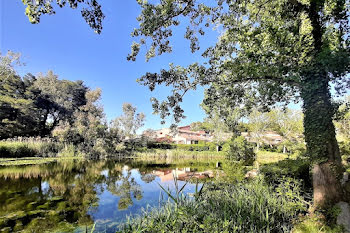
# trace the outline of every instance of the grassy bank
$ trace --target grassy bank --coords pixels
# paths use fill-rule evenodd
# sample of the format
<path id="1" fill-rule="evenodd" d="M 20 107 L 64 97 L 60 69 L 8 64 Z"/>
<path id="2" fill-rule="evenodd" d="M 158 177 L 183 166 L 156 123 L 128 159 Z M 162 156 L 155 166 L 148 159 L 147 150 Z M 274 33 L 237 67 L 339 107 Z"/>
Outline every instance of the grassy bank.
<path id="1" fill-rule="evenodd" d="M 290 157 L 291 158 L 295 158 L 295 156 L 293 155 L 283 154 L 285 153 L 272 152 L 260 150 L 260 151 L 257 152 L 257 160 L 259 163 L 260 164 L 266 164 L 275 163 L 282 160 L 286 159 Z"/>
<path id="2" fill-rule="evenodd" d="M 25 157 L 23 158 L 0 158 L 0 166 L 12 166 L 31 165 L 35 165 L 48 163 L 58 161 L 68 160 L 79 159 L 83 159 L 83 157 L 45 157 L 47 158 L 39 157 Z"/>
<path id="3" fill-rule="evenodd" d="M 219 152 L 213 151 L 189 151 L 177 149 L 143 149 L 145 150 L 137 151 L 135 152 L 135 156 L 142 158 L 161 158 L 159 159 L 166 158 L 195 158 L 202 157 L 200 158 L 211 157 L 224 157 L 226 156 L 226 152 L 220 151 Z"/>
<path id="4" fill-rule="evenodd" d="M 298 223 L 295 224 L 291 232 L 292 233 L 344 233 L 342 226 L 336 225 L 334 223 L 329 226 L 329 222 L 320 214 L 317 213 L 312 216 L 305 216 L 300 219 L 299 219 Z"/>

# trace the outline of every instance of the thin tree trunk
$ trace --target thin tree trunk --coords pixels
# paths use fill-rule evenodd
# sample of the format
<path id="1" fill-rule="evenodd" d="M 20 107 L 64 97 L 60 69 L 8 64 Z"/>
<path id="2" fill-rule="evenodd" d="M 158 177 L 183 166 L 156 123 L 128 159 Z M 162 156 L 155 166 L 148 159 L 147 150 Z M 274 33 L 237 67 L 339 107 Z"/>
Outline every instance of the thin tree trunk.
<path id="1" fill-rule="evenodd" d="M 311 159 L 313 166 L 312 171 L 314 204 L 316 208 L 334 204 L 341 200 L 343 194 L 340 182 L 342 171 L 341 159 L 338 144 L 336 138 L 335 128 L 333 122 L 334 108 L 331 102 L 331 96 L 329 91 L 327 75 L 318 73 L 308 77 L 303 84 L 302 93 L 302 97 L 304 101 L 303 107 L 304 115 L 305 140 L 307 145 L 307 152 Z"/>

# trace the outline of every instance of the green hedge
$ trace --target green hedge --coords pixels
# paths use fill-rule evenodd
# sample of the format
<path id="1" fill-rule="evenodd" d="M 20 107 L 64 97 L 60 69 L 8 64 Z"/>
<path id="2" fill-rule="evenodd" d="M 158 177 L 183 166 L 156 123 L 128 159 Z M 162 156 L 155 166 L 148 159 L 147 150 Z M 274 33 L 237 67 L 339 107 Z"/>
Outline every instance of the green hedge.
<path id="1" fill-rule="evenodd" d="M 148 143 L 147 146 L 148 149 L 177 149 L 187 151 L 216 151 L 217 144 L 213 143 L 199 142 L 199 144 L 177 144 L 159 143 Z"/>
<path id="2" fill-rule="evenodd" d="M 177 148 L 175 146 L 175 144 L 161 143 L 159 143 L 149 142 L 148 144 L 147 142 L 147 148 L 150 149 L 173 149 Z"/>
<path id="3" fill-rule="evenodd" d="M 209 145 L 192 144 L 176 144 L 176 148 L 180 150 L 193 151 L 209 151 L 210 148 Z"/>

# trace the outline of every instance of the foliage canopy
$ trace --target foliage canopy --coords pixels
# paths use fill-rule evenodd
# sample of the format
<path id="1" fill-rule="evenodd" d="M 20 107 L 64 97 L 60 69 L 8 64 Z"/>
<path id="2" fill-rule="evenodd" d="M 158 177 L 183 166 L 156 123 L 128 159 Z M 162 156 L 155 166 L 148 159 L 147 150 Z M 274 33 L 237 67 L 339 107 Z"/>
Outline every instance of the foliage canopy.
<path id="1" fill-rule="evenodd" d="M 86 22 L 96 33 L 100 34 L 102 30 L 102 22 L 105 16 L 101 9 L 101 5 L 95 0 L 55 0 L 56 4 L 61 8 L 68 4 L 70 8 L 74 9 L 78 7 L 78 5 L 83 5 L 81 12 L 82 17 L 84 18 Z M 52 5 L 53 0 L 38 0 L 34 1 L 30 0 L 22 0 L 23 4 L 26 6 L 25 13 L 31 23 L 36 24 L 40 22 L 41 16 L 46 14 L 50 15 L 55 14 L 53 3 Z"/>

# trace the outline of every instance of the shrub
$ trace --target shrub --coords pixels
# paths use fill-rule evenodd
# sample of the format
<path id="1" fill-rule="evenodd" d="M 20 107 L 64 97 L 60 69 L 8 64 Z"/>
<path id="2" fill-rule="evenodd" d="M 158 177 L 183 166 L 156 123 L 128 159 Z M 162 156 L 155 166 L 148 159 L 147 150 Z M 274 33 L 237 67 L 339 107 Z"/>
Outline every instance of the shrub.
<path id="1" fill-rule="evenodd" d="M 173 144 L 163 143 L 148 142 L 147 144 L 147 148 L 150 149 L 171 149 L 175 148 Z"/>
<path id="2" fill-rule="evenodd" d="M 346 141 L 343 141 L 339 142 L 339 145 L 340 153 L 344 161 L 347 161 L 345 162 L 350 163 L 350 142 Z"/>
<path id="3" fill-rule="evenodd" d="M 265 175 L 265 179 L 270 183 L 272 184 L 276 184 L 280 183 L 281 176 L 282 177 L 289 177 L 302 180 L 303 181 L 306 188 L 311 188 L 312 185 L 311 180 L 310 169 L 309 171 L 310 165 L 310 161 L 307 159 L 300 158 L 296 159 L 287 159 L 274 163 L 267 164 L 261 167 L 261 172 Z"/>
<path id="4" fill-rule="evenodd" d="M 217 150 L 217 146 L 215 143 L 209 142 L 211 143 L 200 141 L 199 140 L 199 144 L 177 144 L 161 143 L 157 143 L 151 142 L 147 143 L 147 148 L 150 149 L 177 149 L 187 151 L 215 151 Z"/>
<path id="5" fill-rule="evenodd" d="M 191 158 L 193 159 L 197 158 L 212 157 L 220 157 L 224 158 L 226 155 L 224 152 L 220 151 L 221 152 L 205 151 L 188 151 L 176 149 L 165 150 L 161 149 L 153 149 L 149 150 L 145 150 L 141 151 L 139 150 L 134 154 L 144 159 L 154 158 L 152 159 L 167 158 L 177 159 L 184 158 Z"/>
<path id="6" fill-rule="evenodd" d="M 290 142 L 291 143 L 287 145 L 287 148 L 289 152 L 295 154 L 297 156 L 304 156 L 306 152 L 306 146 L 304 142 L 294 142 L 296 143 Z"/>
<path id="7" fill-rule="evenodd" d="M 54 142 L 44 142 L 42 143 L 38 143 L 37 146 L 37 155 L 39 155 L 44 157 L 48 157 L 56 155 L 59 151 L 63 149 L 62 145 L 58 143 Z"/>
<path id="8" fill-rule="evenodd" d="M 247 172 L 248 168 L 249 167 L 243 166 L 241 162 L 231 161 L 232 160 L 227 160 L 221 164 L 222 169 L 225 175 L 217 177 L 216 179 L 221 182 L 228 182 L 232 184 L 234 183 L 241 182 L 244 180 L 246 172 Z"/>
<path id="9" fill-rule="evenodd" d="M 282 150 L 279 146 L 275 147 L 277 146 L 271 146 L 267 144 L 262 144 L 259 149 L 262 150 L 272 152 L 282 152 Z"/>
<path id="10" fill-rule="evenodd" d="M 222 146 L 222 151 L 226 152 L 227 154 L 230 150 L 230 141 L 225 142 Z"/>
<path id="11" fill-rule="evenodd" d="M 209 151 L 217 151 L 217 144 L 216 144 L 212 142 L 206 144 L 209 146 Z"/>
<path id="12" fill-rule="evenodd" d="M 77 153 L 76 148 L 73 144 L 67 144 L 65 145 L 64 145 L 62 149 L 59 151 L 58 155 L 62 157 L 74 157 L 76 154 Z"/>
<path id="13" fill-rule="evenodd" d="M 204 145 L 196 144 L 176 144 L 175 147 L 180 150 L 193 151 L 209 151 L 209 145 L 203 144 Z"/>
<path id="14" fill-rule="evenodd" d="M 255 153 L 252 145 L 246 141 L 246 139 L 242 136 L 237 136 L 239 137 L 234 137 L 230 140 L 229 145 L 229 149 L 227 153 L 228 157 L 233 160 L 240 161 L 244 163 L 244 165 L 252 165 L 256 158 L 256 154 Z"/>

